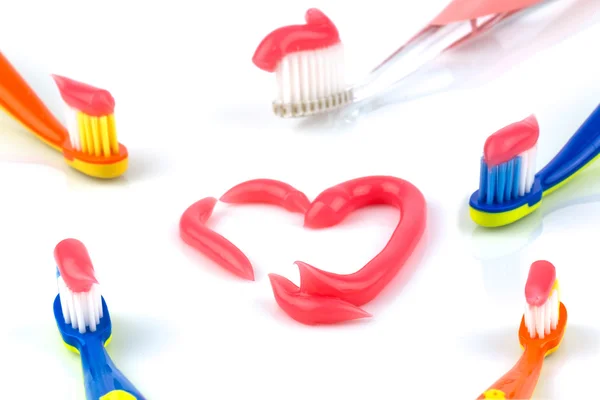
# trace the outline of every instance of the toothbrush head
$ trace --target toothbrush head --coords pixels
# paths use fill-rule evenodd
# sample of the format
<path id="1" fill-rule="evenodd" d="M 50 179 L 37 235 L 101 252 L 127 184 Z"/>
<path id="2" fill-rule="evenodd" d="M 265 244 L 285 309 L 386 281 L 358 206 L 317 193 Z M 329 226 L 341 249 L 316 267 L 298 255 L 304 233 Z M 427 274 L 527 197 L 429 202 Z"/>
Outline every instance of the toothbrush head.
<path id="1" fill-rule="evenodd" d="M 305 13 L 305 24 L 284 26 L 274 30 L 263 39 L 255 51 L 252 61 L 259 69 L 275 74 L 277 84 L 276 97 L 273 103 L 273 112 L 280 117 L 302 117 L 329 112 L 350 103 L 353 97 L 352 90 L 347 87 L 345 80 L 344 49 L 337 29 L 333 22 L 321 11 L 312 7 Z"/>
<path id="2" fill-rule="evenodd" d="M 94 332 L 88 331 L 82 333 L 71 325 L 66 322 L 63 316 L 60 295 L 57 295 L 53 305 L 55 320 L 62 339 L 66 347 L 70 350 L 78 354 L 80 350 L 88 339 L 92 336 L 99 338 L 102 343 L 106 346 L 109 344 L 112 337 L 112 327 L 109 312 L 106 303 L 102 297 L 102 306 L 103 316 L 101 319 Z"/>
<path id="3" fill-rule="evenodd" d="M 544 260 L 538 260 L 531 265 L 525 289 L 526 305 L 519 331 L 520 344 L 525 348 L 531 346 L 543 349 L 547 355 L 555 351 L 561 343 L 565 332 L 567 320 L 567 309 L 560 301 L 559 287 L 554 265 Z"/>
<path id="4" fill-rule="evenodd" d="M 477 224 L 484 227 L 497 227 L 510 224 L 533 212 L 540 206 L 543 194 L 541 182 L 536 177 L 536 163 L 537 143 L 539 135 L 539 126 L 536 119 L 533 115 L 523 120 L 509 125 L 488 136 L 484 148 L 484 153 L 480 163 L 480 185 L 478 190 L 471 195 L 469 203 L 471 219 Z"/>

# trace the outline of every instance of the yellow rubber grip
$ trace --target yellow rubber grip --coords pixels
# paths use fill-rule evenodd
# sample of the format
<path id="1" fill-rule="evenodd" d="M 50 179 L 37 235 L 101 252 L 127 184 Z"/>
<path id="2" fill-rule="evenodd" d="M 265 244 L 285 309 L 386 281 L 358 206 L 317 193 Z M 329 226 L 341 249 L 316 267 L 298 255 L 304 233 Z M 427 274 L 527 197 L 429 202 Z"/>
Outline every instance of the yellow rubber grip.
<path id="1" fill-rule="evenodd" d="M 121 390 L 114 390 L 101 397 L 99 400 L 138 400 L 134 396 L 129 393 L 126 392 Z"/>
<path id="2" fill-rule="evenodd" d="M 500 390 L 494 389 L 490 389 L 485 392 L 484 393 L 484 399 L 488 399 L 505 400 L 506 396 L 504 392 Z"/>

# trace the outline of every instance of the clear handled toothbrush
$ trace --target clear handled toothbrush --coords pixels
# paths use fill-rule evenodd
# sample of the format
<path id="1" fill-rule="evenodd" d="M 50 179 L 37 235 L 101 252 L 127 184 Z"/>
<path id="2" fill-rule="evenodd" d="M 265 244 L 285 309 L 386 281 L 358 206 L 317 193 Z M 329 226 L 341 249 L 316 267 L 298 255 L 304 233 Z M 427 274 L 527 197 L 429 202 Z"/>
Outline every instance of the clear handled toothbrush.
<path id="1" fill-rule="evenodd" d="M 524 14 L 525 10 L 536 10 L 557 0 L 454 0 L 421 31 L 382 62 L 362 80 L 352 85 L 345 83 L 344 60 L 344 51 L 337 28 L 329 18 L 318 9 L 310 9 L 306 14 L 306 24 L 286 26 L 275 30 L 265 37 L 256 50 L 253 59 L 254 64 L 263 70 L 274 73 L 277 79 L 276 97 L 273 103 L 273 112 L 280 117 L 301 117 L 325 113 L 354 104 L 347 113 L 357 114 L 357 110 L 371 107 L 377 98 L 392 93 L 405 98 L 407 85 L 413 89 L 421 89 L 418 82 L 405 82 L 419 74 L 449 49 L 468 42 L 505 21 Z M 453 81 L 453 73 L 447 70 L 437 72 L 436 85 L 446 85 Z"/>
<path id="2" fill-rule="evenodd" d="M 600 21 L 600 2 L 593 0 L 547 0 L 542 3 L 519 12 L 519 18 L 506 18 L 493 29 L 481 34 L 477 38 L 454 45 L 452 51 L 429 61 L 413 72 L 395 81 L 383 83 L 366 95 L 357 97 L 357 101 L 339 111 L 339 115 L 343 121 L 355 121 L 357 117 L 384 106 L 458 87 L 473 87 L 500 75 L 508 69 L 541 50 L 556 44 Z M 391 73 L 392 79 L 400 74 Z M 368 80 L 367 87 L 373 82 Z"/>

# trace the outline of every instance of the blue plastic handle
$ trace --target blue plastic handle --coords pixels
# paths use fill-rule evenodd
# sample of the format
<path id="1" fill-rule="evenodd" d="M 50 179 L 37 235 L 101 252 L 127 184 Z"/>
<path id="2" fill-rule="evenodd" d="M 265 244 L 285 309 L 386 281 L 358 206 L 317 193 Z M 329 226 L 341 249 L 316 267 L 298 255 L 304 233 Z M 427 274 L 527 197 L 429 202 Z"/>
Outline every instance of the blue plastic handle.
<path id="1" fill-rule="evenodd" d="M 542 186 L 542 190 L 545 191 L 559 184 L 583 168 L 600 153 L 600 104 L 597 107 L 560 151 L 537 175 L 540 180 Z"/>
<path id="2" fill-rule="evenodd" d="M 66 324 L 63 317 L 59 294 L 54 301 L 53 308 L 56 321 L 63 340 L 67 345 L 78 352 L 81 357 L 86 395 L 87 400 L 146 400 L 126 377 L 116 368 L 105 349 L 105 345 L 111 336 L 112 327 L 109 310 L 103 297 L 102 304 L 103 315 L 94 332 L 88 331 L 81 334 L 78 329 L 74 329 L 70 324 Z"/>
<path id="3" fill-rule="evenodd" d="M 90 336 L 83 346 L 79 349 L 82 362 L 86 394 L 87 400 L 97 400 L 111 392 L 118 391 L 122 391 L 127 393 L 137 400 L 145 400 L 129 380 L 117 368 L 106 351 L 104 344 L 98 336 Z"/>

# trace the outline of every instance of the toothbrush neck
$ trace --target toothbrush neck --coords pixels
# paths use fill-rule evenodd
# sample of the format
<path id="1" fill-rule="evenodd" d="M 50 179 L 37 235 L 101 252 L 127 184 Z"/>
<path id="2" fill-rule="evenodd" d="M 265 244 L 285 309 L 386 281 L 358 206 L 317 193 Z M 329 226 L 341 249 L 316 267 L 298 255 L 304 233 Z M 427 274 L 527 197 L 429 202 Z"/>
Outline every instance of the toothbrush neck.
<path id="1" fill-rule="evenodd" d="M 537 175 L 541 181 L 543 191 L 556 187 L 585 167 L 600 153 L 600 104 L 573 135 L 559 152 Z"/>
<path id="2" fill-rule="evenodd" d="M 144 400 L 145 399 L 127 378 L 118 370 L 105 349 L 105 342 L 101 337 L 94 335 L 85 338 L 85 343 L 79 350 L 81 356 L 86 394 L 86 399 L 111 399 L 118 395 L 122 399 Z"/>
<path id="3" fill-rule="evenodd" d="M 104 343 L 99 337 L 94 335 L 85 341 L 84 345 L 79 349 L 86 386 L 86 390 L 89 390 L 87 382 L 96 382 L 103 380 L 103 376 L 106 376 L 110 378 L 111 372 L 117 369 L 105 350 Z"/>
<path id="4" fill-rule="evenodd" d="M 530 399 L 533 393 L 539 378 L 542 368 L 545 355 L 545 349 L 537 347 L 526 347 L 521 357 L 514 367 L 490 387 L 490 390 L 495 390 L 503 392 L 507 399 Z M 477 399 L 486 399 L 485 394 L 483 394 Z"/>

